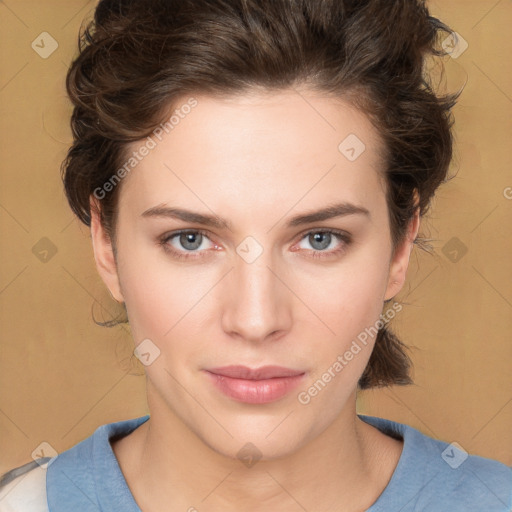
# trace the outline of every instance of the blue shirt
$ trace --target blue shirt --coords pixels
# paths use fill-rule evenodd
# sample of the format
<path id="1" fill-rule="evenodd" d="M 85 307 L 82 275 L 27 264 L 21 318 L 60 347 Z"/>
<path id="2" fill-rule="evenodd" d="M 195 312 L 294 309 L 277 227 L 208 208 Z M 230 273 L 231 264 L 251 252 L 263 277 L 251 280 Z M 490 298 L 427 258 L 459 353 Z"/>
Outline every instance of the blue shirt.
<path id="1" fill-rule="evenodd" d="M 433 439 L 407 425 L 372 416 L 358 415 L 360 419 L 391 436 L 404 441 L 402 453 L 390 481 L 378 499 L 366 512 L 512 512 L 512 468 L 494 460 L 468 454 L 456 445 Z M 93 435 L 64 452 L 49 460 L 46 472 L 46 489 L 49 512 L 68 512 L 73 509 L 82 512 L 141 512 L 127 485 L 109 441 L 112 437 L 125 436 L 150 418 L 146 416 L 104 425 L 96 430 Z"/>

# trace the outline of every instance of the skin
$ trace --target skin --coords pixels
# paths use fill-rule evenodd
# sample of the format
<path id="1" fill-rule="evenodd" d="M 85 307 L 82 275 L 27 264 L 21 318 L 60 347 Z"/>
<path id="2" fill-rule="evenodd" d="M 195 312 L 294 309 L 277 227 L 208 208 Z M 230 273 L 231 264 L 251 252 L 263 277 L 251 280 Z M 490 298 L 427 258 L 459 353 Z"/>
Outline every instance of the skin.
<path id="1" fill-rule="evenodd" d="M 115 299 L 125 302 L 136 346 L 149 337 L 161 353 L 146 369 L 148 402 L 151 418 L 131 434 L 111 444 L 138 506 L 146 512 L 166 510 L 231 511 L 357 511 L 369 508 L 386 487 L 399 460 L 403 444 L 362 421 L 356 416 L 356 386 L 373 349 L 374 338 L 305 406 L 298 401 L 297 393 L 307 389 L 347 350 L 358 335 L 378 320 L 385 300 L 394 297 L 402 288 L 419 222 L 418 214 L 411 220 L 406 239 L 393 252 L 386 200 L 380 137 L 365 116 L 345 102 L 307 91 L 286 90 L 273 94 L 253 93 L 223 99 L 197 95 L 198 105 L 122 180 L 116 238 L 117 256 L 97 217 L 93 212 L 91 234 L 98 271 Z M 305 384 L 274 403 L 256 405 L 237 402 L 214 388 L 202 369 L 239 363 L 251 367 L 275 364 L 306 371 Z M 144 210 L 161 205 L 184 208 L 232 221 L 230 230 L 164 217 L 142 217 Z M 351 214 L 296 227 L 286 226 L 290 217 L 344 201 L 366 208 L 370 215 Z M 192 258 L 178 261 L 159 242 L 159 238 L 180 229 L 202 229 L 208 234 L 193 247 L 178 236 L 166 243 L 171 248 Z M 367 148 L 355 161 L 349 161 L 338 149 L 338 144 L 353 132 Z M 248 235 L 256 239 L 264 252 L 250 264 L 235 251 Z M 249 441 L 263 454 L 255 465 L 246 468 L 236 454 Z M 323 245 L 308 234 L 334 228 L 351 234 L 350 244 L 334 236 Z M 328 257 L 313 258 L 315 251 Z"/>

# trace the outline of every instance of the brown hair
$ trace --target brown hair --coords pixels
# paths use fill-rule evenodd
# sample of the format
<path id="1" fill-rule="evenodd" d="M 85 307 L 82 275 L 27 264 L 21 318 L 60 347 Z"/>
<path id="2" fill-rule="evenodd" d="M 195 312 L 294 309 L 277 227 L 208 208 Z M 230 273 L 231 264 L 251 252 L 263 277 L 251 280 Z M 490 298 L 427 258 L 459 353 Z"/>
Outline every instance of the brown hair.
<path id="1" fill-rule="evenodd" d="M 149 136 L 183 97 L 198 94 L 225 96 L 247 92 L 257 88 L 270 92 L 302 85 L 334 97 L 344 97 L 367 115 L 379 132 L 384 143 L 386 190 L 393 247 L 403 240 L 408 224 L 417 210 L 424 215 L 437 188 L 446 178 L 452 155 L 451 110 L 458 95 L 437 95 L 425 71 L 426 57 L 444 54 L 437 47 L 439 34 L 451 32 L 445 24 L 430 15 L 424 1 L 413 0 L 100 0 L 93 19 L 79 35 L 79 54 L 70 66 L 66 81 L 67 90 L 74 107 L 71 124 L 74 141 L 62 166 L 64 186 L 70 206 L 82 222 L 91 226 L 90 196 L 113 177 L 127 158 L 127 145 Z M 397 384 L 410 384 L 411 362 L 401 341 L 384 325 L 379 331 L 369 362 L 358 384 L 360 389 Z M 115 248 L 116 207 L 121 187 L 121 183 L 103 194 L 99 203 L 100 219 Z M 101 325 L 117 325 L 115 320 Z M 415 190 L 420 197 L 415 203 Z"/>

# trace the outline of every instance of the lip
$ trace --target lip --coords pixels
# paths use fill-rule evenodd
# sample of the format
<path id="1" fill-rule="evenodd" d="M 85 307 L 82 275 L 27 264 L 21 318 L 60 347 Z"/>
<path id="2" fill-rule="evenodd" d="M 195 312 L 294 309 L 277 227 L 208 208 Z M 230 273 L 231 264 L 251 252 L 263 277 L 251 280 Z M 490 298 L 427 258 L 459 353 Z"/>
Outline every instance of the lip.
<path id="1" fill-rule="evenodd" d="M 212 368 L 205 371 L 215 386 L 227 396 L 237 401 L 253 404 L 263 404 L 273 402 L 283 397 L 293 389 L 298 386 L 305 376 L 305 372 L 278 366 L 266 366 L 254 369 L 243 366 L 225 366 L 227 367 Z"/>
<path id="2" fill-rule="evenodd" d="M 248 367 L 240 365 L 233 365 L 222 367 L 213 368 L 206 370 L 211 373 L 237 379 L 256 380 L 261 380 L 282 377 L 291 377 L 303 374 L 305 371 L 296 370 L 280 366 L 272 365 L 263 366 L 258 368 L 252 369 Z"/>

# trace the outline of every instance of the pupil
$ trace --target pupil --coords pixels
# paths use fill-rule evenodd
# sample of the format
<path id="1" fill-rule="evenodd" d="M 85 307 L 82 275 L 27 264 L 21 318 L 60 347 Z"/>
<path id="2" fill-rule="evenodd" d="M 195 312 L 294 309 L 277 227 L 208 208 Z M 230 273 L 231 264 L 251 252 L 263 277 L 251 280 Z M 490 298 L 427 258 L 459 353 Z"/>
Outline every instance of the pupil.
<path id="1" fill-rule="evenodd" d="M 319 242 L 318 238 L 322 238 L 324 239 L 324 243 L 320 243 L 320 247 L 316 250 L 324 249 L 329 246 L 330 238 L 330 233 L 316 233 L 312 235 L 315 243 Z"/>
<path id="2" fill-rule="evenodd" d="M 201 241 L 201 237 L 202 235 L 198 233 L 183 233 L 181 236 L 180 242 L 182 246 L 190 250 L 197 249 L 200 245 Z M 199 241 L 194 242 L 194 241 L 195 236 L 200 241 L 198 242 Z M 191 248 L 188 244 L 193 244 Z"/>

